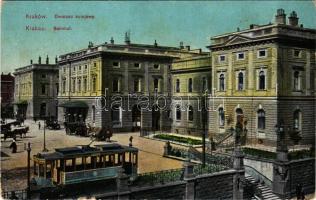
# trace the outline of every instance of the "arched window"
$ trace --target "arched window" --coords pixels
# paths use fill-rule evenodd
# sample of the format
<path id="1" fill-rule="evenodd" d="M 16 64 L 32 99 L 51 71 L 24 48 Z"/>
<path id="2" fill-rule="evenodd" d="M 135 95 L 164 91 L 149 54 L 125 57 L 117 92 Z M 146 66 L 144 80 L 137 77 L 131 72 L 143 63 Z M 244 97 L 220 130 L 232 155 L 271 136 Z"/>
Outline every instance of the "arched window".
<path id="1" fill-rule="evenodd" d="M 180 80 L 178 79 L 176 79 L 176 92 L 180 92 Z"/>
<path id="2" fill-rule="evenodd" d="M 192 78 L 189 78 L 188 83 L 188 92 L 192 92 L 193 90 L 193 83 Z"/>
<path id="3" fill-rule="evenodd" d="M 180 105 L 177 105 L 176 108 L 176 120 L 181 120 L 181 109 Z"/>
<path id="4" fill-rule="evenodd" d="M 242 72 L 241 71 L 238 75 L 238 90 L 243 90 L 244 88 L 244 76 Z"/>
<path id="5" fill-rule="evenodd" d="M 193 115 L 194 115 L 193 107 L 191 106 L 189 106 L 188 109 L 188 119 L 189 121 L 193 121 L 194 117 Z"/>
<path id="6" fill-rule="evenodd" d="M 111 117 L 113 122 L 117 122 L 120 121 L 120 106 L 118 105 L 113 105 L 111 111 Z"/>
<path id="7" fill-rule="evenodd" d="M 294 74 L 294 90 L 298 91 L 299 90 L 301 89 L 300 84 L 300 76 L 299 71 L 295 71 Z"/>
<path id="8" fill-rule="evenodd" d="M 266 88 L 265 83 L 266 75 L 265 77 L 265 72 L 264 71 L 260 71 L 259 74 L 259 90 L 265 90 Z"/>
<path id="9" fill-rule="evenodd" d="M 219 108 L 218 112 L 219 116 L 219 126 L 224 126 L 225 122 L 225 116 L 224 109 L 223 108 Z"/>
<path id="10" fill-rule="evenodd" d="M 265 129 L 265 111 L 261 109 L 259 111 L 258 109 L 257 116 L 257 123 L 258 123 L 257 125 L 258 129 Z"/>
<path id="11" fill-rule="evenodd" d="M 224 74 L 221 74 L 219 78 L 219 83 L 220 89 L 219 87 L 220 91 L 224 91 L 225 89 L 225 78 Z"/>
<path id="12" fill-rule="evenodd" d="M 242 124 L 243 124 L 243 118 L 244 114 L 243 116 L 243 110 L 241 108 L 237 108 L 236 111 L 236 123 L 239 122 Z"/>
<path id="13" fill-rule="evenodd" d="M 301 130 L 301 124 L 302 122 L 301 117 L 302 119 L 301 115 L 301 111 L 300 110 L 296 110 L 294 113 L 294 125 L 293 123 L 294 129 L 299 130 Z"/>

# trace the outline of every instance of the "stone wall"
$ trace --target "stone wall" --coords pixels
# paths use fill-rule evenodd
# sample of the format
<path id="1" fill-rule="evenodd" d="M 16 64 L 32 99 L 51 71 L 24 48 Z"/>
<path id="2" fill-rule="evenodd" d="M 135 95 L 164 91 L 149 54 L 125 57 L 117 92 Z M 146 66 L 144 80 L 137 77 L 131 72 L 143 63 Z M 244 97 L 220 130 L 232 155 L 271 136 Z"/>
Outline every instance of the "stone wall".
<path id="1" fill-rule="evenodd" d="M 249 166 L 253 168 L 265 176 L 270 180 L 274 179 L 273 178 L 273 161 L 269 160 L 258 159 L 258 158 L 253 159 L 249 157 L 245 157 L 244 160 L 244 165 Z"/>

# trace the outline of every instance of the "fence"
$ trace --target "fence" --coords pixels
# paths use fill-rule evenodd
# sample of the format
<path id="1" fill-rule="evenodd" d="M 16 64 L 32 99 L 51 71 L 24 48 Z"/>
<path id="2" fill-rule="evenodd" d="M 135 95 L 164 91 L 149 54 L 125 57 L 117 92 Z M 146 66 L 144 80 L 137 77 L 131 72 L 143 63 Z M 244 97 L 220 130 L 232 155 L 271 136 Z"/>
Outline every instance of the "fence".
<path id="1" fill-rule="evenodd" d="M 15 191 L 7 191 L 2 192 L 2 195 L 3 199 L 23 199 L 21 200 L 27 199 L 27 190 L 17 190 Z"/>

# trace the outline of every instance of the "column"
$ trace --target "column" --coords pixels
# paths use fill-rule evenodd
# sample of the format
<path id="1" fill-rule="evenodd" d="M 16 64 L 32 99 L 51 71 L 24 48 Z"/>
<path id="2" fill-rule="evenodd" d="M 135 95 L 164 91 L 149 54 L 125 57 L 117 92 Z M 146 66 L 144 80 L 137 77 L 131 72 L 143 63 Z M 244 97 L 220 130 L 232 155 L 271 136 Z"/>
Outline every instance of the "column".
<path id="1" fill-rule="evenodd" d="M 193 172 L 194 165 L 190 161 L 188 158 L 183 164 L 184 170 L 184 176 L 183 180 L 186 181 L 185 195 L 185 199 L 190 200 L 196 199 L 195 198 L 195 176 Z"/>

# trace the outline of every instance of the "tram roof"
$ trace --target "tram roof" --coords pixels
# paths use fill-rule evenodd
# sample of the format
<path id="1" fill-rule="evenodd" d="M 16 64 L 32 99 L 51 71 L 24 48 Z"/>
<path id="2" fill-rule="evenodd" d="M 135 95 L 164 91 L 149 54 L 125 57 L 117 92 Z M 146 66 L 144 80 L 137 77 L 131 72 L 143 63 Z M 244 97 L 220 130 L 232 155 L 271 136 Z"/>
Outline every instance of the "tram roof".
<path id="1" fill-rule="evenodd" d="M 101 154 L 113 154 L 127 152 L 138 152 L 138 149 L 134 147 L 126 146 L 123 145 L 110 143 L 111 144 L 105 144 L 95 145 L 95 147 L 92 147 L 88 145 L 78 145 L 73 147 L 57 148 L 56 147 L 55 152 L 49 153 L 39 153 L 35 156 L 39 159 L 50 160 L 55 160 L 69 158 L 78 157 L 86 155 Z"/>

